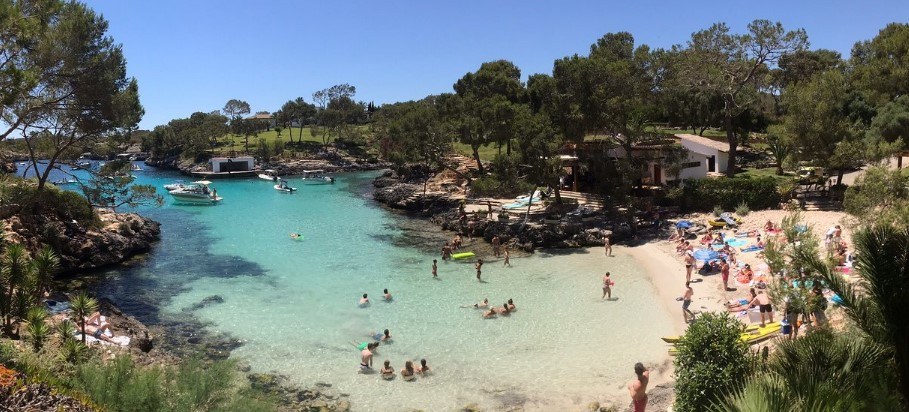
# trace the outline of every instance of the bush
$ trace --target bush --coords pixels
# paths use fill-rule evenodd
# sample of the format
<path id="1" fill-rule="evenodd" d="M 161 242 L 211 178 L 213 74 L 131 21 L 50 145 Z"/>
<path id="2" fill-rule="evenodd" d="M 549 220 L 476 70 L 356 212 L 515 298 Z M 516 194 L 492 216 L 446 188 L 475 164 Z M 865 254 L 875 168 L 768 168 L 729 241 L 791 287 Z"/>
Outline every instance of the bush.
<path id="1" fill-rule="evenodd" d="M 741 388 L 753 370 L 753 362 L 750 356 L 748 346 L 739 339 L 744 328 L 742 324 L 724 312 L 720 314 L 710 313 L 701 314 L 689 327 L 686 333 L 677 345 L 678 352 L 674 361 L 676 382 L 675 390 L 676 394 L 675 410 L 681 412 L 697 412 L 707 410 L 710 405 L 726 394 Z"/>
<path id="2" fill-rule="evenodd" d="M 746 203 L 742 202 L 735 208 L 735 212 L 738 216 L 742 216 L 742 217 L 746 216 L 750 213 L 750 209 Z"/>
<path id="3" fill-rule="evenodd" d="M 681 190 L 668 190 L 667 199 L 684 211 L 695 211 L 706 212 L 717 206 L 725 210 L 732 210 L 742 203 L 746 204 L 752 211 L 777 207 L 780 202 L 780 195 L 777 189 L 777 181 L 773 177 L 764 176 L 760 177 L 746 177 L 686 180 L 681 183 Z"/>
<path id="4" fill-rule="evenodd" d="M 520 181 L 501 181 L 493 176 L 488 176 L 475 179 L 471 182 L 471 196 L 478 196 L 501 197 L 511 197 L 529 193 L 533 185 Z"/>
<path id="5" fill-rule="evenodd" d="M 713 211 L 712 212 L 715 217 L 719 217 L 724 213 L 724 209 L 721 206 L 717 205 L 713 207 Z"/>

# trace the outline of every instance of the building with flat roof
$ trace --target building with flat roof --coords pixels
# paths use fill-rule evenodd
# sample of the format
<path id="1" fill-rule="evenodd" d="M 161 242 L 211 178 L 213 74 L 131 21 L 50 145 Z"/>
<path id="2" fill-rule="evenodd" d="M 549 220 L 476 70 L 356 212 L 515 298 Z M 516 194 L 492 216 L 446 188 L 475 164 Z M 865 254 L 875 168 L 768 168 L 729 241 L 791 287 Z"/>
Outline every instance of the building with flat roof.
<path id="1" fill-rule="evenodd" d="M 728 164 L 729 148 L 727 143 L 721 142 L 697 135 L 687 134 L 676 134 L 675 136 L 683 147 L 687 149 L 688 153 L 688 159 L 679 175 L 679 179 L 699 179 L 707 177 L 708 173 L 725 173 Z"/>

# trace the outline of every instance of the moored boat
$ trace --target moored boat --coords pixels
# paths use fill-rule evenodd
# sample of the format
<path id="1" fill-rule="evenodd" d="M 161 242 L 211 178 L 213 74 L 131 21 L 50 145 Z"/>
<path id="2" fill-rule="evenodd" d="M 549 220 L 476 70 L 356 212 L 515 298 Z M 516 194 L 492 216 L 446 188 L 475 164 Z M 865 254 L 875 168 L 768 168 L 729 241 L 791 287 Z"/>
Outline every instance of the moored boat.
<path id="1" fill-rule="evenodd" d="M 318 184 L 335 183 L 335 178 L 326 175 L 324 170 L 304 170 L 302 179 L 304 183 L 311 184 Z"/>
<path id="2" fill-rule="evenodd" d="M 216 189 L 209 188 L 210 181 L 201 180 L 192 183 L 168 192 L 178 203 L 207 204 L 215 203 L 223 199 L 217 195 Z"/>
<path id="3" fill-rule="evenodd" d="M 288 186 L 287 181 L 281 180 L 278 184 L 274 185 L 274 189 L 280 191 L 284 193 L 292 193 L 296 191 L 297 189 L 293 187 Z"/>
<path id="4" fill-rule="evenodd" d="M 268 169 L 257 175 L 261 179 L 272 181 L 277 181 L 281 179 L 278 175 L 276 170 L 270 169 Z"/>

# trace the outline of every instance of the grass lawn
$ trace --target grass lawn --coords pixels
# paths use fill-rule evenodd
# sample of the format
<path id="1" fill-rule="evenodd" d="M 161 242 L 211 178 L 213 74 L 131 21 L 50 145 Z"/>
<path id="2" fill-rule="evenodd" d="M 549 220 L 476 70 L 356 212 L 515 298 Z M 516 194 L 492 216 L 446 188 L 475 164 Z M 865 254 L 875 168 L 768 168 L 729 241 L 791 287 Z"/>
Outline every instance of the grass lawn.
<path id="1" fill-rule="evenodd" d="M 499 152 L 499 148 L 494 144 L 488 144 L 490 145 L 481 146 L 478 151 L 481 160 L 485 162 L 488 161 L 492 161 Z M 469 158 L 473 158 L 472 148 L 469 145 L 456 142 L 453 147 L 456 152 Z M 504 155 L 505 149 L 503 146 L 502 152 Z M 513 148 L 513 154 L 514 152 L 514 146 Z"/>
<path id="2" fill-rule="evenodd" d="M 244 151 L 244 136 L 240 135 L 227 135 L 218 140 L 222 142 L 228 142 L 219 148 L 223 151 L 228 151 L 233 150 L 239 152 Z M 273 145 L 278 136 L 276 130 L 262 131 L 256 136 L 250 136 L 249 141 L 249 148 L 252 153 L 257 146 L 259 139 L 264 139 L 270 147 Z M 312 130 L 305 126 L 302 130 L 303 142 L 323 143 L 321 137 L 316 137 L 312 135 Z M 284 129 L 281 134 L 281 140 L 286 146 L 290 141 L 289 134 L 290 130 Z M 300 128 L 293 128 L 293 138 L 295 142 L 300 140 Z"/>

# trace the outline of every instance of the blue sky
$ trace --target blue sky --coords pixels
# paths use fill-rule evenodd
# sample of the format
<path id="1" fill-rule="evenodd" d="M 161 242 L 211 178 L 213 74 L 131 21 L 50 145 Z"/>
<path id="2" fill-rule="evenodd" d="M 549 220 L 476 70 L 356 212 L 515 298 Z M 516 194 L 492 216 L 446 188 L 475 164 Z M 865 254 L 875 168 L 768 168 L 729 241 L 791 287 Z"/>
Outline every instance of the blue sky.
<path id="1" fill-rule="evenodd" d="M 466 72 L 476 70 L 483 61 L 510 59 L 527 74 L 551 72 L 553 60 L 576 53 L 587 54 L 590 44 L 607 32 L 630 31 L 640 43 L 662 48 L 687 41 L 691 33 L 722 20 L 739 33 L 756 17 L 780 21 L 788 28 L 806 28 L 812 48 L 829 48 L 847 55 L 855 41 L 873 38 L 888 22 L 909 20 L 909 1 L 674 1 L 438 1 L 305 1 L 92 0 L 87 3 L 108 18 L 111 34 L 124 48 L 130 75 L 137 77 L 146 114 L 140 126 L 147 129 L 196 111 L 219 110 L 231 97 L 248 101 L 254 111 L 278 109 L 284 101 L 300 96 L 310 101 L 313 92 L 342 82 L 357 86 L 357 99 L 379 103 L 418 99 L 430 94 L 450 92 L 452 84 Z"/>

